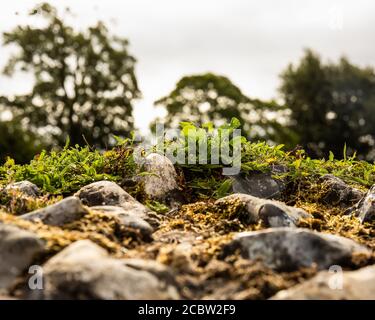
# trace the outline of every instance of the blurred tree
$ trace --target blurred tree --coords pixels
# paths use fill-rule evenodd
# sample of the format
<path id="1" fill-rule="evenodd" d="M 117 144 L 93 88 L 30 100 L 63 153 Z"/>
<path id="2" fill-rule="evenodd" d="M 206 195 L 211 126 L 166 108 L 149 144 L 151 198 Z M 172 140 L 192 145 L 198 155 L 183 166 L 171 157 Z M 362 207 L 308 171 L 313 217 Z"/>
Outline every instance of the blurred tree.
<path id="1" fill-rule="evenodd" d="M 7 157 L 13 158 L 16 162 L 21 164 L 26 163 L 42 150 L 45 146 L 42 142 L 40 137 L 34 133 L 26 131 L 20 124 L 20 123 L 17 119 L 13 119 L 8 121 L 0 121 L 0 165 L 5 161 Z"/>
<path id="2" fill-rule="evenodd" d="M 0 97 L 0 102 L 11 107 L 13 115 L 28 120 L 28 126 L 29 130 L 45 128 L 54 144 L 63 145 L 68 135 L 72 144 L 83 144 L 87 141 L 91 144 L 104 147 L 111 143 L 111 134 L 120 136 L 125 135 L 133 128 L 132 105 L 133 100 L 140 96 L 134 71 L 135 58 L 128 53 L 128 40 L 111 36 L 104 24 L 100 22 L 94 27 L 82 32 L 76 31 L 71 27 L 65 24 L 53 7 L 45 2 L 32 10 L 31 15 L 37 15 L 43 18 L 45 23 L 42 27 L 18 26 L 12 31 L 3 34 L 5 45 L 16 45 L 20 51 L 10 58 L 4 70 L 5 74 L 9 76 L 18 71 L 31 72 L 35 77 L 35 83 L 31 92 L 27 94 L 10 97 Z"/>
<path id="3" fill-rule="evenodd" d="M 157 118 L 151 125 L 152 129 L 156 123 L 164 123 L 167 128 L 177 128 L 180 121 L 189 121 L 199 124 L 210 122 L 216 125 L 220 125 L 230 121 L 233 116 L 241 121 L 241 128 L 245 134 L 254 139 L 264 139 L 274 141 L 280 140 L 281 136 L 289 136 L 288 132 L 282 128 L 285 128 L 279 123 L 280 115 L 287 110 L 281 108 L 275 101 L 267 102 L 256 99 L 251 99 L 242 93 L 240 89 L 236 86 L 226 77 L 210 73 L 205 74 L 186 76 L 179 80 L 174 90 L 168 95 L 156 101 L 154 105 L 164 107 L 168 113 L 164 119 Z"/>
<path id="4" fill-rule="evenodd" d="M 331 63 L 323 64 L 319 56 L 308 49 L 297 66 L 291 64 L 281 75 L 282 83 L 280 90 L 286 105 L 291 111 L 290 129 L 296 134 L 298 143 L 302 145 L 312 156 L 318 157 L 327 156 L 329 151 L 333 152 L 336 157 L 342 157 L 345 143 L 349 153 L 356 151 L 361 157 L 374 158 L 369 152 L 374 149 L 375 135 L 375 74 L 373 68 L 361 68 L 351 64 L 347 59 L 343 58 L 336 64 Z"/>

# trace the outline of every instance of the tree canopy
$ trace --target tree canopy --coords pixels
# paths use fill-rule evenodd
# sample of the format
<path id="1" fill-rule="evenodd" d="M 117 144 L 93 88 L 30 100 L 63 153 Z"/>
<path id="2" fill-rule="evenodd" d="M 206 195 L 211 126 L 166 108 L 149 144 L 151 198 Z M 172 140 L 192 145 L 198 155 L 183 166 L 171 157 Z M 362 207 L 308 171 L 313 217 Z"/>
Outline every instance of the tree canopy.
<path id="1" fill-rule="evenodd" d="M 166 96 L 161 98 L 155 102 L 155 105 L 164 107 L 168 113 L 164 119 L 156 119 L 155 122 L 160 122 L 164 123 L 166 127 L 176 128 L 181 121 L 189 121 L 199 124 L 210 122 L 219 125 L 228 122 L 234 117 L 240 120 L 243 133 L 255 139 L 259 138 L 274 141 L 276 133 L 279 139 L 281 135 L 287 136 L 287 132 L 283 129 L 281 124 L 277 120 L 277 114 L 285 112 L 275 101 L 262 101 L 258 99 L 252 99 L 247 96 L 227 77 L 210 73 L 186 76 L 177 82 L 176 87 Z"/>
<path id="2" fill-rule="evenodd" d="M 0 116 L 5 110 L 13 116 L 6 121 L 0 119 L 0 162 L 7 155 L 14 157 L 19 162 L 25 162 L 42 149 L 65 145 L 67 137 L 74 146 L 88 144 L 102 148 L 110 147 L 115 141 L 112 136 L 127 136 L 134 127 L 133 102 L 141 95 L 135 75 L 136 59 L 129 52 L 127 39 L 112 35 L 102 21 L 84 30 L 74 29 L 65 22 L 65 16 L 46 2 L 35 7 L 29 14 L 40 17 L 38 25 L 20 25 L 9 32 L 3 33 L 3 45 L 14 47 L 16 51 L 11 55 L 2 72 L 8 77 L 20 72 L 32 74 L 34 78 L 31 91 L 23 94 L 0 96 Z M 212 73 L 195 74 L 182 77 L 170 93 L 156 101 L 155 105 L 166 109 L 166 118 L 157 118 L 151 126 L 160 121 L 168 128 L 177 128 L 182 121 L 189 121 L 199 125 L 210 122 L 217 126 L 227 123 L 233 118 L 238 118 L 243 135 L 251 139 L 283 144 L 289 149 L 299 144 L 313 157 L 326 157 L 331 150 L 336 157 L 342 157 L 344 148 L 349 153 L 357 152 L 360 157 L 369 160 L 375 160 L 375 68 L 356 66 L 344 57 L 337 62 L 323 62 L 319 55 L 308 49 L 300 61 L 290 65 L 281 73 L 280 100 L 266 101 L 249 97 L 227 77 Z"/>
<path id="3" fill-rule="evenodd" d="M 40 16 L 44 21 L 43 27 L 17 26 L 13 31 L 3 33 L 4 45 L 14 45 L 19 49 L 9 60 L 4 70 L 5 74 L 9 76 L 19 71 L 29 72 L 34 75 L 35 81 L 32 91 L 22 95 L 0 97 L 0 103 L 11 110 L 14 117 L 22 118 L 22 125 L 30 131 L 37 133 L 43 132 L 51 145 L 63 145 L 68 136 L 72 144 L 81 144 L 88 143 L 102 147 L 111 144 L 111 135 L 126 135 L 133 127 L 132 104 L 140 95 L 134 70 L 136 60 L 128 51 L 128 40 L 118 37 L 112 36 L 102 22 L 83 31 L 75 30 L 64 22 L 54 7 L 44 3 L 32 10 L 30 14 Z"/>
<path id="4" fill-rule="evenodd" d="M 17 163 L 26 163 L 35 155 L 41 152 L 45 146 L 40 138 L 32 132 L 28 131 L 21 126 L 19 119 L 13 119 L 8 121 L 0 121 L 0 163 L 5 161 L 6 157 L 10 157 L 14 159 Z"/>
<path id="5" fill-rule="evenodd" d="M 297 143 L 301 144 L 311 155 L 317 157 L 326 156 L 330 150 L 337 156 L 341 158 L 345 144 L 348 152 L 357 152 L 361 157 L 374 158 L 371 152 L 374 147 L 375 131 L 374 127 L 375 119 L 375 73 L 373 68 L 361 68 L 350 63 L 346 58 L 341 58 L 337 64 L 331 62 L 324 64 L 319 56 L 311 50 L 307 50 L 304 56 L 297 65 L 290 64 L 281 75 L 282 83 L 280 91 L 287 107 L 291 110 L 289 129 L 296 133 Z"/>

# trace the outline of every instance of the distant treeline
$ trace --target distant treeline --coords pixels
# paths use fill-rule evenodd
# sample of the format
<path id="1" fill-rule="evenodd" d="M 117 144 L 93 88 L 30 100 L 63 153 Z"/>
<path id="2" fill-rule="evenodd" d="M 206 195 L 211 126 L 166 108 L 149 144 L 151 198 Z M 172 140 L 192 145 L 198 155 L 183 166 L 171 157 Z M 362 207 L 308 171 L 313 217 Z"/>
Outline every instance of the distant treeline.
<path id="1" fill-rule="evenodd" d="M 11 115 L 6 121 L 0 117 L 0 163 L 8 156 L 21 163 L 27 162 L 43 149 L 63 146 L 68 137 L 73 145 L 88 145 L 106 149 L 115 143 L 113 136 L 126 137 L 134 129 L 133 112 L 133 102 L 141 97 L 134 71 L 136 60 L 128 51 L 128 40 L 112 35 L 102 21 L 84 31 L 78 31 L 64 22 L 64 15 L 69 13 L 69 9 L 61 16 L 52 5 L 44 3 L 31 10 L 30 15 L 38 15 L 47 22 L 43 27 L 23 25 L 3 34 L 3 44 L 18 47 L 18 52 L 10 57 L 3 71 L 7 77 L 23 70 L 34 75 L 35 81 L 32 91 L 22 95 L 0 96 L 0 113 Z M 280 85 L 277 100 L 263 101 L 246 95 L 226 77 L 211 73 L 186 76 L 179 80 L 172 92 L 156 101 L 155 105 L 167 109 L 166 118 L 156 119 L 151 125 L 151 130 L 157 120 L 169 127 L 175 127 L 182 121 L 190 121 L 200 124 L 211 121 L 215 125 L 223 124 L 234 117 L 240 120 L 243 134 L 253 140 L 264 140 L 272 144 L 283 144 L 290 149 L 300 145 L 313 157 L 325 157 L 331 150 L 336 157 L 341 158 L 344 145 L 347 153 L 356 153 L 362 159 L 375 160 L 375 73 L 372 67 L 358 67 L 345 58 L 337 62 L 323 62 L 319 55 L 308 49 L 297 64 L 291 64 L 280 74 Z"/>

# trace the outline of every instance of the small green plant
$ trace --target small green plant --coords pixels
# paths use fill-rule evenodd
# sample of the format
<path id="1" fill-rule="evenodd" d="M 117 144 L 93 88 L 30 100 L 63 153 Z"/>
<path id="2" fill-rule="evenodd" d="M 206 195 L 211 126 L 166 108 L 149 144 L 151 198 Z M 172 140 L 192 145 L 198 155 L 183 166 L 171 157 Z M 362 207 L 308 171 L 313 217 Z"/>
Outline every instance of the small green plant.
<path id="1" fill-rule="evenodd" d="M 34 183 L 47 193 L 58 195 L 69 195 L 85 185 L 98 180 L 107 180 L 119 182 L 129 180 L 133 180 L 136 175 L 146 175 L 154 173 L 141 172 L 133 156 L 134 148 L 134 136 L 128 139 L 117 138 L 118 145 L 112 149 L 102 153 L 89 147 L 69 147 L 68 144 L 60 151 L 43 152 L 32 160 L 29 164 L 21 165 L 16 164 L 13 159 L 8 159 L 0 168 L 0 185 L 4 185 L 15 181 L 28 180 Z M 285 151 L 283 145 L 271 146 L 264 142 L 255 142 L 249 141 L 243 137 L 232 137 L 231 143 L 235 139 L 240 139 L 241 145 L 241 170 L 245 175 L 254 172 L 273 172 L 274 166 L 281 166 L 285 168 L 281 174 L 273 174 L 275 178 L 282 179 L 289 184 L 288 193 L 314 183 L 320 176 L 330 173 L 342 179 L 348 184 L 365 189 L 375 184 L 375 164 L 357 159 L 355 154 L 350 157 L 344 147 L 343 154 L 343 159 L 335 159 L 334 155 L 330 152 L 328 159 L 312 159 L 302 150 L 291 152 Z M 163 145 L 154 147 L 165 150 L 172 145 L 184 152 L 186 159 L 190 159 L 191 163 L 176 163 L 175 167 L 183 179 L 183 187 L 192 200 L 206 199 L 223 197 L 231 192 L 231 181 L 228 176 L 222 175 L 222 170 L 228 163 L 211 164 L 211 146 L 220 142 L 218 137 L 224 129 L 232 131 L 238 127 L 238 121 L 233 118 L 230 124 L 220 127 L 215 135 L 212 123 L 207 123 L 199 127 L 189 122 L 181 122 L 182 132 L 182 137 L 174 141 L 164 141 Z M 198 150 L 201 143 L 207 143 L 207 163 L 199 163 L 199 153 L 189 153 L 188 142 L 196 144 Z M 157 203 L 151 202 L 146 204 L 155 211 L 168 210 Z"/>
<path id="2" fill-rule="evenodd" d="M 70 194 L 76 191 L 81 187 L 92 182 L 102 180 L 109 180 L 116 181 L 119 177 L 104 173 L 105 165 L 105 159 L 99 152 L 90 150 L 89 147 L 78 147 L 80 146 L 71 147 L 65 146 L 63 150 L 59 151 L 52 151 L 48 153 L 44 151 L 33 159 L 28 165 L 18 165 L 10 158 L 1 169 L 2 175 L 3 183 L 9 183 L 15 181 L 27 180 L 35 184 L 46 192 L 53 194 Z"/>
<path id="3" fill-rule="evenodd" d="M 146 206 L 150 209 L 156 212 L 161 214 L 165 213 L 169 211 L 169 208 L 165 205 L 164 204 L 154 200 L 146 200 L 145 203 Z"/>

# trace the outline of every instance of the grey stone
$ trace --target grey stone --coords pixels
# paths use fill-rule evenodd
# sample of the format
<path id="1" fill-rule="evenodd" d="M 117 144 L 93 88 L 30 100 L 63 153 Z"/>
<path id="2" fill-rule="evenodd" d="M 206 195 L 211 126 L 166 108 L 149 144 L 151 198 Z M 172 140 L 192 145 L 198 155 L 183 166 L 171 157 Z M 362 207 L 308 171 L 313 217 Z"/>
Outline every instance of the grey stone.
<path id="1" fill-rule="evenodd" d="M 25 180 L 26 181 L 23 181 L 12 183 L 6 186 L 5 189 L 6 192 L 13 191 L 17 191 L 21 193 L 26 196 L 33 197 L 37 197 L 40 195 L 40 191 L 38 187 L 34 184 L 30 182 Z"/>
<path id="2" fill-rule="evenodd" d="M 286 290 L 281 291 L 271 298 L 274 300 L 375 300 L 375 266 L 373 265 L 354 271 L 345 271 L 341 273 L 339 268 L 334 274 L 333 268 L 331 271 L 322 271 L 313 278 L 307 281 Z"/>
<path id="3" fill-rule="evenodd" d="M 115 183 L 110 181 L 104 181 L 104 180 L 89 184 L 80 189 L 75 195 L 76 197 L 80 198 L 83 203 L 84 204 L 90 207 L 93 206 L 103 206 L 107 205 L 112 206 L 119 206 L 123 203 L 137 201 L 132 197 L 128 193 Z"/>
<path id="4" fill-rule="evenodd" d="M 322 199 L 323 202 L 330 205 L 343 205 L 345 206 L 352 205 L 363 197 L 363 192 L 346 184 L 343 180 L 331 174 L 326 174 L 319 179 L 319 183 L 321 183 L 324 190 L 326 190 L 324 195 Z"/>
<path id="5" fill-rule="evenodd" d="M 157 153 L 151 153 L 144 158 L 143 165 L 143 170 L 151 174 L 144 175 L 139 177 L 139 181 L 143 184 L 145 194 L 151 199 L 160 200 L 166 200 L 169 194 L 178 188 L 177 180 L 177 174 L 175 169 L 171 161 L 166 157 Z"/>
<path id="6" fill-rule="evenodd" d="M 233 193 L 241 193 L 251 195 L 256 197 L 269 199 L 271 198 L 276 199 L 280 197 L 281 193 L 285 188 L 285 182 L 281 179 L 277 179 L 272 177 L 272 175 L 284 173 L 286 172 L 286 168 L 279 166 L 275 166 L 271 172 L 264 173 L 260 172 L 241 173 L 237 175 L 231 177 L 232 183 L 232 189 Z"/>
<path id="7" fill-rule="evenodd" d="M 224 248 L 224 255 L 228 255 L 239 249 L 243 257 L 253 260 L 260 259 L 268 266 L 277 270 L 295 270 L 301 267 L 310 267 L 315 265 L 319 270 L 328 268 L 332 265 L 339 264 L 341 265 L 350 264 L 353 253 L 363 254 L 370 257 L 371 251 L 351 240 L 343 237 L 311 231 L 307 229 L 293 228 L 272 228 L 267 230 L 238 233 L 232 241 Z"/>
<path id="8" fill-rule="evenodd" d="M 60 226 L 77 220 L 83 217 L 88 211 L 82 204 L 78 197 L 68 197 L 54 204 L 41 209 L 36 210 L 26 214 L 20 216 L 20 218 L 31 221 L 40 221 L 47 225 Z"/>
<path id="9" fill-rule="evenodd" d="M 362 223 L 369 222 L 371 222 L 375 220 L 375 185 L 373 185 L 361 200 L 354 206 L 347 211 L 347 213 L 352 213 L 359 218 Z"/>
<path id="10" fill-rule="evenodd" d="M 311 215 L 303 210 L 303 209 L 291 207 L 281 203 L 273 201 L 274 202 L 269 202 L 264 204 L 259 207 L 259 218 L 264 222 L 266 226 L 271 227 L 295 227 L 301 219 L 311 218 Z"/>
<path id="11" fill-rule="evenodd" d="M 131 212 L 132 211 L 127 211 L 123 208 L 114 206 L 95 206 L 90 208 L 90 209 L 114 216 L 118 219 L 121 225 L 132 228 L 137 229 L 146 237 L 150 237 L 154 230 L 150 224 L 138 215 Z"/>
<path id="12" fill-rule="evenodd" d="M 34 234 L 28 231 L 24 230 L 12 225 L 0 224 L 0 290 L 8 287 L 12 285 L 16 278 L 22 274 L 22 272 L 29 268 L 30 266 L 37 257 L 45 251 L 45 243 Z"/>
<path id="13" fill-rule="evenodd" d="M 139 299 L 178 299 L 179 295 L 175 287 L 170 285 L 149 272 L 144 270 L 133 268 L 127 265 L 126 260 L 117 259 L 109 257 L 104 249 L 88 240 L 82 240 L 74 243 L 49 260 L 44 266 L 44 290 L 35 290 L 29 293 L 29 299 L 114 299 L 118 300 Z"/>
<path id="14" fill-rule="evenodd" d="M 216 205 L 219 205 L 236 200 L 240 201 L 244 204 L 247 215 L 247 223 L 257 223 L 260 219 L 269 227 L 282 227 L 284 226 L 295 227 L 301 219 L 308 218 L 312 216 L 302 209 L 288 206 L 281 202 L 274 200 L 263 199 L 245 194 L 234 194 L 220 199 L 215 202 Z"/>
<path id="15" fill-rule="evenodd" d="M 75 196 L 79 197 L 84 204 L 90 207 L 99 206 L 115 206 L 123 208 L 128 214 L 137 215 L 152 225 L 154 227 L 159 225 L 159 218 L 157 214 L 139 202 L 135 199 L 119 186 L 116 183 L 108 181 L 98 181 L 85 186 L 78 191 Z"/>
<path id="16" fill-rule="evenodd" d="M 173 272 L 167 266 L 157 262 L 153 260 L 149 260 L 139 259 L 134 258 L 132 259 L 124 259 L 123 261 L 125 265 L 133 269 L 146 271 L 152 274 L 158 278 L 159 279 L 161 279 L 167 283 L 172 285 L 176 285 L 175 276 Z"/>

